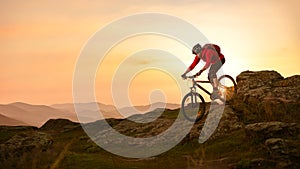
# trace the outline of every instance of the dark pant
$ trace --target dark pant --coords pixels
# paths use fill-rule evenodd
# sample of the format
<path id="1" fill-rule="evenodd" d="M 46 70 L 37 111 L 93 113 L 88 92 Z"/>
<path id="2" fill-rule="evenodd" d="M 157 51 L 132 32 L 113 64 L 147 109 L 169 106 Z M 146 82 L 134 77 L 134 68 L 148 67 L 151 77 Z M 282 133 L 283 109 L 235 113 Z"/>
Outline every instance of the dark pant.
<path id="1" fill-rule="evenodd" d="M 211 79 L 217 78 L 217 75 L 216 74 L 218 71 L 222 66 L 225 62 L 225 58 L 224 58 L 220 60 L 219 60 L 214 64 L 212 64 L 209 70 L 208 76 L 208 80 L 212 83 L 213 83 L 213 80 Z"/>

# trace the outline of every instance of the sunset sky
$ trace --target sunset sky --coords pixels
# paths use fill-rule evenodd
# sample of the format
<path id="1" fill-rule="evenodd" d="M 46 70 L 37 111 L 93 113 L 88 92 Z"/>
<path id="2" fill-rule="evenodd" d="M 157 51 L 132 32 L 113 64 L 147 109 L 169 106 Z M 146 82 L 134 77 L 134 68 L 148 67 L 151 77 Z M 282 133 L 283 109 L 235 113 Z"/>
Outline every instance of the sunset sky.
<path id="1" fill-rule="evenodd" d="M 77 59 L 83 47 L 92 35 L 106 25 L 119 18 L 138 13 L 153 12 L 168 14 L 183 19 L 196 27 L 207 37 L 210 42 L 218 44 L 227 59 L 223 71 L 235 77 L 241 72 L 247 70 L 276 70 L 286 77 L 300 73 L 300 21 L 299 0 L 267 0 L 263 1 L 255 0 L 247 1 L 229 0 L 225 1 L 217 0 L 189 0 L 185 1 L 173 0 L 160 1 L 156 0 L 144 2 L 135 0 L 121 1 L 88 1 L 78 0 L 52 1 L 48 0 L 40 1 L 2 0 L 0 8 L 0 104 L 5 104 L 13 102 L 25 102 L 33 104 L 51 104 L 72 102 L 72 79 Z M 95 80 L 96 88 L 96 96 L 101 103 L 113 104 L 110 91 L 111 81 L 110 77 L 115 73 L 117 67 L 126 56 L 145 48 L 154 48 L 174 52 L 187 66 L 194 60 L 190 50 L 171 39 L 152 35 L 147 35 L 139 37 L 133 37 L 121 43 L 107 54 L 113 57 L 107 57 L 100 66 Z M 149 104 L 149 92 L 158 89 L 164 92 L 168 102 L 177 103 L 181 100 L 175 81 L 163 72 L 153 70 L 139 73 L 133 80 L 129 87 L 129 96 L 134 104 Z M 158 62 L 150 59 L 143 59 L 131 62 L 132 66 Z M 186 70 L 178 70 L 178 76 Z M 169 62 L 161 58 L 160 62 Z"/>

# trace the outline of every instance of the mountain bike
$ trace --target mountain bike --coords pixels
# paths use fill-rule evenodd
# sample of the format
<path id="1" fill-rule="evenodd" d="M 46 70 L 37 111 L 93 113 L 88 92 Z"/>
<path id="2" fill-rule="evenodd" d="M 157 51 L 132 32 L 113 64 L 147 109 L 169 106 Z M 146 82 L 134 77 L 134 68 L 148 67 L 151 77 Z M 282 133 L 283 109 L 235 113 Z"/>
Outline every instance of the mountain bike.
<path id="1" fill-rule="evenodd" d="M 195 81 L 195 76 L 188 76 L 187 78 L 192 80 L 192 87 L 190 87 L 190 92 L 185 95 L 182 100 L 181 107 L 181 111 L 186 119 L 193 122 L 197 122 L 202 119 L 205 113 L 206 105 L 206 103 L 204 99 L 201 94 L 200 94 L 196 91 L 196 87 L 197 87 L 203 91 L 208 95 L 211 96 L 212 93 L 207 90 L 199 84 L 206 83 L 210 83 L 210 81 L 196 80 Z M 220 101 L 222 102 L 217 104 L 225 104 L 225 102 L 231 100 L 236 93 L 237 91 L 237 86 L 235 80 L 229 75 L 223 75 L 218 78 L 218 87 L 219 95 L 217 99 L 219 99 L 219 103 Z"/>

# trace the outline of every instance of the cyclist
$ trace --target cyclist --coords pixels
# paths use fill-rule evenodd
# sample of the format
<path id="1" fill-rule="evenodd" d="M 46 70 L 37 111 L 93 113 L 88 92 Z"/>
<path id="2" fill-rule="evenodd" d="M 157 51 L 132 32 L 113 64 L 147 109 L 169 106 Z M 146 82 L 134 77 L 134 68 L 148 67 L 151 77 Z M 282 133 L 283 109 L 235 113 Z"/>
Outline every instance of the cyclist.
<path id="1" fill-rule="evenodd" d="M 219 95 L 217 86 L 218 86 L 217 76 L 216 74 L 225 62 L 225 58 L 223 54 L 220 52 L 220 48 L 218 45 L 212 44 L 205 44 L 203 47 L 199 44 L 197 44 L 193 47 L 192 52 L 195 56 L 196 55 L 194 60 L 192 64 L 188 67 L 184 74 L 181 75 L 182 79 L 186 79 L 186 74 L 193 70 L 196 65 L 198 64 L 201 59 L 206 63 L 202 69 L 197 73 L 193 76 L 198 76 L 203 72 L 210 67 L 208 74 L 208 78 L 213 88 L 213 92 L 210 97 L 213 100 L 217 99 Z"/>

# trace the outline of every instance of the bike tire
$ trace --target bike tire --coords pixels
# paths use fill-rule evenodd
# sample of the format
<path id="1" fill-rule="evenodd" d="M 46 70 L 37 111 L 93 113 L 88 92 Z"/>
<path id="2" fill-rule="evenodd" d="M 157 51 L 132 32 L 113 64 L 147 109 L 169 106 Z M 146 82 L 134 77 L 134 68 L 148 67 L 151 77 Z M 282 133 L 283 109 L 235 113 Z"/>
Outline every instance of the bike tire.
<path id="1" fill-rule="evenodd" d="M 237 92 L 237 85 L 234 79 L 229 75 L 223 75 L 218 78 L 218 87 L 220 94 L 221 100 L 225 100 L 229 101 L 234 97 Z"/>
<path id="2" fill-rule="evenodd" d="M 204 116 L 206 107 L 205 106 L 205 102 L 203 98 L 199 93 L 191 92 L 187 94 L 186 94 L 182 100 L 181 109 L 182 114 L 183 114 L 186 119 L 192 122 L 196 122 L 200 121 L 203 117 Z M 197 114 L 195 118 L 195 116 L 196 112 Z"/>

